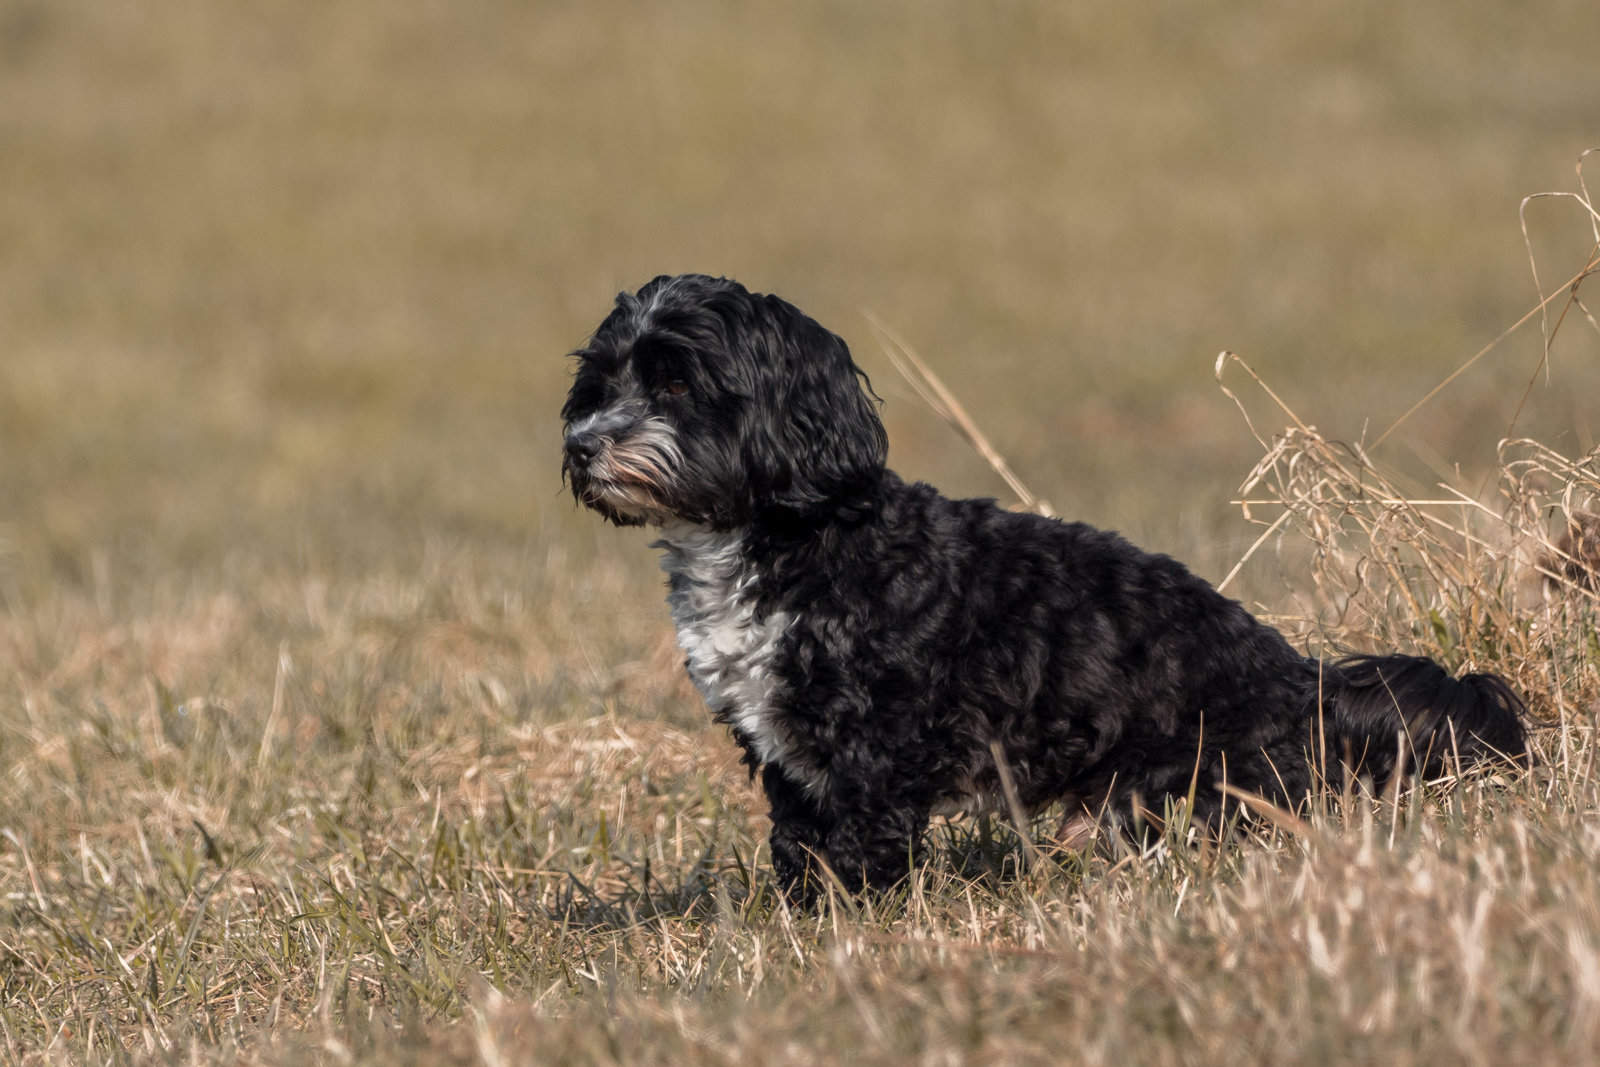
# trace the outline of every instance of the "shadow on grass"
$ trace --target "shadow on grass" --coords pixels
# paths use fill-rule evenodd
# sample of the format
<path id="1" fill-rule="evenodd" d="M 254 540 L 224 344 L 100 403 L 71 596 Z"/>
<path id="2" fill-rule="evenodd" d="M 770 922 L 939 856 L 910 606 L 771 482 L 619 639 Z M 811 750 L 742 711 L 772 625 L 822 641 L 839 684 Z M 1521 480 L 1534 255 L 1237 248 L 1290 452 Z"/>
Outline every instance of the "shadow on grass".
<path id="1" fill-rule="evenodd" d="M 778 890 L 770 875 L 758 873 L 734 846 L 732 865 L 714 858 L 715 845 L 708 845 L 694 863 L 664 874 L 655 868 L 647 856 L 641 863 L 619 861 L 625 870 L 620 886 L 597 887 L 571 871 L 543 911 L 550 921 L 591 931 L 631 929 L 645 923 L 666 919 L 711 919 L 732 909 L 746 915 L 753 909 L 777 902 Z"/>
<path id="2" fill-rule="evenodd" d="M 690 864 L 663 872 L 649 861 L 614 860 L 624 872 L 618 885 L 613 875 L 604 887 L 569 870 L 550 903 L 541 908 L 548 921 L 592 932 L 626 930 L 662 920 L 764 920 L 780 909 L 784 894 L 757 847 L 747 857 L 736 844 L 724 844 L 730 855 L 719 858 L 716 844 L 711 844 Z M 998 828 L 990 818 L 945 823 L 930 831 L 923 861 L 913 876 L 999 895 L 1033 878 L 1040 862 L 1051 866 L 1051 881 L 1063 878 L 1072 886 L 1079 884 L 1098 855 L 1120 860 L 1133 846 L 1118 838 L 1082 851 L 1053 847 L 1042 852 L 1002 823 Z M 880 893 L 850 895 L 838 887 L 822 895 L 817 906 L 837 906 L 854 915 L 859 911 L 888 920 L 903 911 L 909 898 L 910 879 Z M 1039 827 L 1052 822 L 1048 817 L 1040 818 Z"/>

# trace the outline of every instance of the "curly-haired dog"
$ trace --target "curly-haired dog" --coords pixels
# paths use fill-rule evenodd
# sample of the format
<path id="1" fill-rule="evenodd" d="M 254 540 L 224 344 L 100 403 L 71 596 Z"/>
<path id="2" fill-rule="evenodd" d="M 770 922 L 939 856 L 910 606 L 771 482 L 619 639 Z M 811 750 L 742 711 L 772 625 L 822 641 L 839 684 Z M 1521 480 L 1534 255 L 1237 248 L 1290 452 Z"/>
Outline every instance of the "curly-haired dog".
<path id="1" fill-rule="evenodd" d="M 712 276 L 660 276 L 635 293 L 623 293 L 578 357 L 566 406 L 564 473 L 577 499 L 614 523 L 658 526 L 670 608 L 691 677 L 761 774 L 772 812 L 771 852 L 778 878 L 799 898 L 814 891 L 817 857 L 850 886 L 886 887 L 906 874 L 932 814 L 1003 808 L 1008 793 L 1029 812 L 1065 800 L 1082 828 L 1091 812 L 1156 811 L 1197 782 L 1196 818 L 1215 821 L 1227 800 L 1221 782 L 1292 807 L 1312 788 L 1320 759 L 1336 779 L 1344 757 L 1380 781 L 1394 771 L 1398 735 L 1409 738 L 1411 765 L 1434 771 L 1449 751 L 1468 761 L 1524 753 L 1521 700 L 1494 674 L 1453 678 L 1429 659 L 1395 655 L 1322 662 L 1300 655 L 1284 638 L 1169 557 L 1144 552 L 1109 531 L 1000 509 L 990 500 L 948 500 L 927 484 L 907 484 L 886 467 L 886 434 L 844 342 L 785 301 Z"/>

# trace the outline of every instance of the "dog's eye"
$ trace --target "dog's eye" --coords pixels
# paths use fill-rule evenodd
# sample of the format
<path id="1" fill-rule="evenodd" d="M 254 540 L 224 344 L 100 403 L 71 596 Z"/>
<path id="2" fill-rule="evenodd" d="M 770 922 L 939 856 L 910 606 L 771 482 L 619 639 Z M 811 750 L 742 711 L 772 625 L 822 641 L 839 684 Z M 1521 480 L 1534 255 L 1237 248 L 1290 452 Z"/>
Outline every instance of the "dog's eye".
<path id="1" fill-rule="evenodd" d="M 685 396 L 689 390 L 688 384 L 678 378 L 670 381 L 660 390 L 665 394 L 677 397 Z"/>

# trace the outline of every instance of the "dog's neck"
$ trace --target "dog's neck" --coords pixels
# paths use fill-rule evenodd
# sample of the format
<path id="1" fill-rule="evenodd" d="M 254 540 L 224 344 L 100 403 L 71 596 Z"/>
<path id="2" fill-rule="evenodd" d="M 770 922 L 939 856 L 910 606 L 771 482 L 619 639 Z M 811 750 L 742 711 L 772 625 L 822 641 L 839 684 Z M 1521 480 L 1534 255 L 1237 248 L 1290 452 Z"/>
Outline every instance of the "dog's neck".
<path id="1" fill-rule="evenodd" d="M 662 550 L 661 567 L 669 576 L 668 601 L 689 674 L 717 719 L 730 726 L 749 754 L 752 764 L 779 763 L 808 788 L 821 790 L 826 775 L 798 753 L 781 725 L 779 681 L 773 663 L 792 620 L 788 611 L 759 611 L 761 574 L 746 552 L 748 530 L 721 531 L 679 522 L 664 526 L 653 546 Z"/>
<path id="2" fill-rule="evenodd" d="M 720 531 L 693 523 L 673 522 L 660 526 L 661 536 L 650 546 L 661 550 L 660 568 L 668 574 L 670 583 L 669 601 L 681 635 L 685 612 L 703 616 L 747 590 L 751 577 L 745 551 L 746 533 L 742 530 Z"/>

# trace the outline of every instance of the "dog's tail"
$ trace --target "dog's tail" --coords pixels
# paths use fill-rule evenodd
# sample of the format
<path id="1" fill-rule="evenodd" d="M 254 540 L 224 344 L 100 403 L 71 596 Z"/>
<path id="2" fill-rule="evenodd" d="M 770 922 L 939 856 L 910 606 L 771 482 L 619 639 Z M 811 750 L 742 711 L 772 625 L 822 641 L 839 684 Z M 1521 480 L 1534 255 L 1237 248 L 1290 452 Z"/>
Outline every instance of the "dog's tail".
<path id="1" fill-rule="evenodd" d="M 1474 673 L 1455 678 L 1430 658 L 1401 655 L 1372 656 L 1361 655 L 1342 658 L 1323 667 L 1322 696 L 1328 747 L 1324 757 L 1330 771 L 1342 765 L 1381 784 L 1393 776 L 1401 751 L 1405 751 L 1405 770 L 1432 776 L 1449 760 L 1458 758 L 1463 767 L 1486 761 L 1525 761 L 1524 703 L 1499 674 Z"/>

